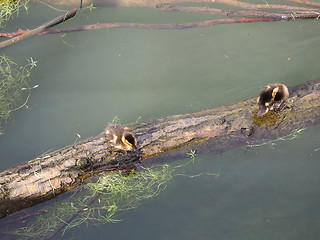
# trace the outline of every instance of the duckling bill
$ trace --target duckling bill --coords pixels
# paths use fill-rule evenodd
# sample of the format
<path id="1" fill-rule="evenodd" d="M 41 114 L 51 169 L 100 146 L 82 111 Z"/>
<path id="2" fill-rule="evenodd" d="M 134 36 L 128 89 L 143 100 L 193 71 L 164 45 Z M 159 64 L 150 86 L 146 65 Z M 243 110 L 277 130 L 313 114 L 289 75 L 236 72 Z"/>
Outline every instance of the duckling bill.
<path id="1" fill-rule="evenodd" d="M 280 109 L 281 108 L 281 104 L 287 100 L 289 96 L 289 92 L 287 87 L 283 84 L 279 83 L 274 83 L 266 86 L 260 93 L 258 98 L 257 99 L 257 104 L 259 108 L 257 115 L 258 117 L 262 116 L 268 112 L 270 110 L 276 111 Z"/>
<path id="2" fill-rule="evenodd" d="M 137 148 L 137 141 L 134 135 L 131 130 L 127 127 L 119 124 L 110 124 L 105 130 L 106 139 L 116 148 L 126 151 L 130 151 L 138 149 Z"/>

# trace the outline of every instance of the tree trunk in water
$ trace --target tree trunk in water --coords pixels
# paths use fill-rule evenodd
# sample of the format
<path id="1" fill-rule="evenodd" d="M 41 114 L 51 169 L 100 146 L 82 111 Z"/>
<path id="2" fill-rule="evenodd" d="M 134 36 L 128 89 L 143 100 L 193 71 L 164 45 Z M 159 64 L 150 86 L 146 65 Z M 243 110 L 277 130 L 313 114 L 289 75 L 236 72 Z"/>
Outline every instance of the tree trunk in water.
<path id="1" fill-rule="evenodd" d="M 270 112 L 262 117 L 257 117 L 256 98 L 212 109 L 203 110 L 198 112 L 168 117 L 130 126 L 136 137 L 141 150 L 134 152 L 125 152 L 115 149 L 106 141 L 104 133 L 67 147 L 39 157 L 31 161 L 24 163 L 0 173 L 0 217 L 4 217 L 15 212 L 52 198 L 62 193 L 81 185 L 85 179 L 100 171 L 111 171 L 129 167 L 137 160 L 147 164 L 162 163 L 186 157 L 191 148 L 199 153 L 220 153 L 233 148 L 257 143 L 287 135 L 298 129 L 320 124 L 320 80 L 304 83 L 298 87 L 289 88 L 291 95 L 287 102 L 288 107 L 278 113 Z"/>

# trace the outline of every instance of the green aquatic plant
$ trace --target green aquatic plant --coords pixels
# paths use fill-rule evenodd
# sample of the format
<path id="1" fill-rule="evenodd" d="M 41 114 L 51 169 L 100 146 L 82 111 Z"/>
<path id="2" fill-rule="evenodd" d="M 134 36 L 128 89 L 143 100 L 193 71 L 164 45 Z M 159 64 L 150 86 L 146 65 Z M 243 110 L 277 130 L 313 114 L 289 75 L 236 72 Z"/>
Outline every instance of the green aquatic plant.
<path id="1" fill-rule="evenodd" d="M 12 16 L 12 15 L 16 14 L 18 15 L 21 8 L 25 9 L 27 12 L 28 8 L 28 3 L 32 0 L 1 0 L 0 5 L 0 27 L 4 27 L 4 23 L 9 20 Z"/>
<path id="2" fill-rule="evenodd" d="M 136 208 L 142 200 L 155 197 L 163 190 L 165 189 L 168 182 L 172 177 L 174 169 L 169 167 L 169 165 L 164 165 L 159 169 L 145 168 L 141 171 L 136 172 L 132 170 L 129 174 L 120 172 L 113 174 L 108 174 L 101 177 L 97 183 L 88 184 L 88 186 L 92 191 L 96 192 L 100 191 L 101 192 L 106 205 L 110 206 L 115 204 L 120 207 L 121 210 L 126 210 Z"/>
<path id="3" fill-rule="evenodd" d="M 156 197 L 159 193 L 165 189 L 169 181 L 175 176 L 181 176 L 193 178 L 205 175 L 210 175 L 214 177 L 219 177 L 220 173 L 201 173 L 196 175 L 190 176 L 184 173 L 183 167 L 191 161 L 181 166 L 169 166 L 167 164 L 153 168 L 143 168 L 138 171 L 129 171 L 131 172 L 122 171 L 100 174 L 95 182 L 86 184 L 82 190 L 72 194 L 70 197 L 61 198 L 59 202 L 49 208 L 45 207 L 41 210 L 44 214 L 38 215 L 31 220 L 23 227 L 14 231 L 9 229 L 5 230 L 15 235 L 19 239 L 41 239 L 49 236 L 53 233 L 58 233 L 57 229 L 61 229 L 63 235 L 66 231 L 84 224 L 88 225 L 90 223 L 97 224 L 116 223 L 123 220 L 118 217 L 125 211 L 137 208 L 143 201 Z"/>
<path id="4" fill-rule="evenodd" d="M 92 10 L 96 9 L 96 6 L 95 8 L 91 2 L 91 5 L 87 6 L 86 8 L 90 10 L 91 13 L 92 11 Z"/>
<path id="5" fill-rule="evenodd" d="M 88 183 L 82 191 L 79 191 L 68 198 L 64 198 L 46 213 L 36 217 L 25 226 L 15 231 L 14 235 L 21 239 L 41 239 L 57 229 L 63 222 L 65 225 L 62 234 L 67 230 L 78 226 L 84 223 L 87 224 L 91 222 L 95 224 L 114 223 L 121 221 L 118 217 L 121 212 L 127 210 L 136 208 L 144 200 L 157 196 L 160 192 L 166 188 L 168 181 L 172 179 L 174 168 L 164 165 L 157 168 L 143 168 L 139 171 L 132 171 L 128 173 L 123 171 L 101 174 L 98 178 L 97 182 L 93 183 Z"/>
<path id="6" fill-rule="evenodd" d="M 111 124 L 118 123 L 120 122 L 120 118 L 116 115 L 117 116 L 114 116 L 111 122 Z"/>
<path id="7" fill-rule="evenodd" d="M 189 156 L 193 163 L 194 163 L 195 159 L 196 155 L 197 157 L 196 150 L 192 150 L 192 148 L 189 153 L 186 154 L 189 155 Z"/>
<path id="8" fill-rule="evenodd" d="M 298 129 L 293 131 L 293 132 L 288 135 L 282 137 L 276 138 L 278 139 L 271 140 L 258 144 L 246 145 L 246 150 L 251 149 L 259 147 L 264 147 L 268 146 L 272 148 L 273 149 L 275 149 L 275 145 L 276 147 L 280 142 L 285 141 L 290 141 L 295 139 L 299 137 L 300 135 L 306 128 L 301 128 L 303 129 Z"/>
<path id="9" fill-rule="evenodd" d="M 32 59 L 33 58 L 28 59 L 28 64 L 23 67 L 19 67 L 12 59 L 4 55 L 0 57 L 0 123 L 7 120 L 13 112 L 26 106 L 30 96 L 31 90 L 38 87 L 38 85 L 31 87 L 29 86 L 30 76 L 30 70 L 36 66 L 37 62 Z M 23 102 L 24 91 L 28 92 Z"/>

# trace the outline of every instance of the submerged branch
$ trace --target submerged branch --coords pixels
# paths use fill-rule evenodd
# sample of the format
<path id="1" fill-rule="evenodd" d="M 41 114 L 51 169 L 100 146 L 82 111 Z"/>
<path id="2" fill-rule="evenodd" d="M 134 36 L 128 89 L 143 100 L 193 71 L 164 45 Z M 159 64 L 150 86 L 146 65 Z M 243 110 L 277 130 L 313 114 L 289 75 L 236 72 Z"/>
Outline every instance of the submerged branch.
<path id="1" fill-rule="evenodd" d="M 186 23 L 178 24 L 150 24 L 128 23 L 98 23 L 96 24 L 83 26 L 60 29 L 48 30 L 41 33 L 42 34 L 51 34 L 64 33 L 82 31 L 92 30 L 99 29 L 122 28 L 148 29 L 183 29 L 201 27 L 205 27 L 212 26 L 220 24 L 241 23 L 264 22 L 277 21 L 282 19 L 280 18 L 273 18 L 267 17 L 265 18 L 248 18 L 226 19 L 220 19 L 210 20 L 199 22 Z"/>
<path id="2" fill-rule="evenodd" d="M 27 32 L 18 37 L 0 43 L 0 48 L 11 44 L 18 41 L 14 39 L 19 39 L 19 41 L 25 38 L 26 34 L 32 32 L 31 36 L 36 34 L 40 35 L 49 34 L 55 34 L 94 30 L 99 29 L 122 28 L 147 29 L 182 29 L 202 27 L 207 27 L 222 24 L 247 23 L 266 22 L 296 19 L 315 19 L 320 17 L 320 11 L 300 11 L 279 13 L 263 12 L 255 10 L 245 11 L 230 11 L 219 9 L 195 7 L 176 7 L 164 5 L 160 5 L 156 7 L 162 11 L 185 12 L 190 13 L 188 12 L 206 13 L 226 16 L 229 17 L 241 17 L 239 18 L 217 19 L 198 22 L 176 24 L 152 24 L 130 23 L 99 23 L 95 24 L 62 29 L 46 30 L 47 28 L 39 30 L 35 29 Z M 19 35 L 24 32 L 19 29 L 17 32 L 11 33 L 0 33 L 0 37 L 10 37 Z"/>
<path id="3" fill-rule="evenodd" d="M 154 29 L 182 29 L 191 28 L 212 26 L 220 24 L 245 23 L 260 22 L 266 22 L 283 20 L 300 19 L 319 18 L 320 12 L 318 9 L 314 9 L 294 6 L 266 4 L 252 4 L 234 0 L 215 0 L 214 4 L 218 3 L 240 8 L 247 9 L 243 11 L 226 10 L 209 7 L 191 7 L 173 6 L 168 4 L 181 3 L 186 1 L 182 0 L 171 1 L 161 0 L 153 1 L 153 2 L 141 0 L 131 1 L 133 0 L 127 1 L 126 0 L 118 1 L 109 0 L 101 2 L 95 2 L 96 6 L 131 7 L 145 7 L 154 8 L 163 11 L 194 13 L 203 13 L 219 15 L 230 17 L 239 17 L 232 19 L 219 19 L 196 22 L 176 24 L 149 24 L 127 23 L 99 23 L 90 25 L 74 27 L 63 29 L 47 30 L 48 28 L 68 19 L 69 18 L 74 16 L 76 12 L 76 8 L 69 12 L 66 16 L 62 16 L 55 20 L 36 29 L 27 32 L 20 29 L 16 32 L 12 33 L 0 33 L 0 37 L 8 37 L 19 36 L 0 43 L 0 48 L 4 47 L 34 35 L 65 33 L 98 29 L 121 28 Z M 264 12 L 259 9 L 278 9 L 287 10 L 287 12 Z M 207 1 L 194 0 L 193 2 L 202 3 Z M 84 1 L 84 6 L 91 2 L 89 1 Z M 295 2 L 299 0 L 291 0 Z"/>
<path id="4" fill-rule="evenodd" d="M 264 17 L 248 18 L 226 19 L 220 19 L 197 22 L 178 24 L 151 24 L 129 23 L 100 23 L 89 25 L 75 27 L 65 28 L 66 29 L 43 30 L 35 34 L 43 35 L 46 34 L 55 34 L 75 32 L 93 30 L 99 29 L 122 28 L 148 29 L 183 29 L 201 27 L 205 27 L 212 26 L 220 24 L 243 23 L 262 22 L 278 21 L 283 19 L 279 16 L 275 17 Z M 0 37 L 7 37 L 19 35 L 21 31 L 14 33 L 0 33 Z M 15 39 L 11 39 L 6 41 L 2 43 L 13 41 Z M 1 49 L 1 43 L 0 44 Z"/>
<path id="5" fill-rule="evenodd" d="M 71 216 L 65 221 L 64 221 L 52 232 L 46 236 L 43 240 L 49 240 L 51 239 L 57 234 L 65 227 L 71 223 L 73 219 L 74 219 L 99 198 L 102 192 L 98 192 L 87 202 Z"/>

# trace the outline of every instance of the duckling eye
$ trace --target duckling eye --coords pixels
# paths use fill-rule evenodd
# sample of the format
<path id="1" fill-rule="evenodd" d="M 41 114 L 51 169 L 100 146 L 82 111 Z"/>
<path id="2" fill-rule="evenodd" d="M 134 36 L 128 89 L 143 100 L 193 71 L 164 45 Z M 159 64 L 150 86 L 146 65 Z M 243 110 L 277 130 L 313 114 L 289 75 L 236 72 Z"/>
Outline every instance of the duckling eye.
<path id="1" fill-rule="evenodd" d="M 130 146 L 134 146 L 136 143 L 135 137 L 131 134 L 126 134 L 124 137 L 124 143 Z"/>

